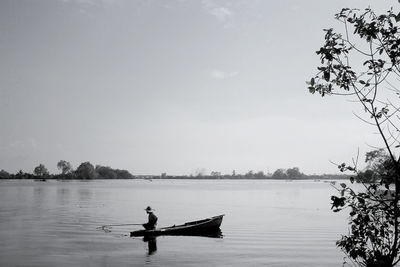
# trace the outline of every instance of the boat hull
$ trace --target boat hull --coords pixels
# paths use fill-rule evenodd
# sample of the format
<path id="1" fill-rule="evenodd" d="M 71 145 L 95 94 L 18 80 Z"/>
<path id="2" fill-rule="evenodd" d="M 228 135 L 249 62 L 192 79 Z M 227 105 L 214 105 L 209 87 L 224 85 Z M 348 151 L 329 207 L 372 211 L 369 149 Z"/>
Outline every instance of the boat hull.
<path id="1" fill-rule="evenodd" d="M 144 230 L 134 231 L 130 233 L 130 237 L 147 236 L 173 235 L 181 235 L 200 236 L 217 237 L 221 237 L 222 235 L 220 228 L 224 215 L 220 215 L 209 218 L 201 220 L 189 222 L 185 223 L 185 224 L 151 230 Z"/>

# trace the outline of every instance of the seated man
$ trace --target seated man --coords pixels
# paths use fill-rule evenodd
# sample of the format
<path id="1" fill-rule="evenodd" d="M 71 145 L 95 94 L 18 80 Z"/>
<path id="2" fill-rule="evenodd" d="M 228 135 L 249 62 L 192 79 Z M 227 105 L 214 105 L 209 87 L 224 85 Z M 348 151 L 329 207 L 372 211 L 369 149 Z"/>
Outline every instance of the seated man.
<path id="1" fill-rule="evenodd" d="M 157 217 L 153 212 L 152 208 L 149 206 L 145 209 L 148 214 L 148 222 L 144 224 L 143 223 L 143 227 L 147 230 L 154 230 L 156 226 L 158 218 Z"/>

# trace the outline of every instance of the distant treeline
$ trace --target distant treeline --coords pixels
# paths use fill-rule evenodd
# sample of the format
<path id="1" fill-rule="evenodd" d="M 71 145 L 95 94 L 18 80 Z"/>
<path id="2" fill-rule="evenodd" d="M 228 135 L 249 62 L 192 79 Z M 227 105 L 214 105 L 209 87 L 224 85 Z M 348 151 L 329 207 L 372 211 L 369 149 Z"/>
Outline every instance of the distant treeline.
<path id="1" fill-rule="evenodd" d="M 73 169 L 71 164 L 65 160 L 61 160 L 57 163 L 57 167 L 61 172 L 58 174 L 50 174 L 46 167 L 42 164 L 40 164 L 34 168 L 33 173 L 26 173 L 21 170 L 15 174 L 11 174 L 3 170 L 0 171 L 0 179 L 37 179 L 41 180 L 54 179 L 79 179 L 83 180 L 98 179 L 132 179 L 136 178 L 126 170 L 114 169 L 106 166 L 96 165 L 95 167 L 89 162 L 85 162 L 80 164 L 76 170 Z"/>
<path id="2" fill-rule="evenodd" d="M 220 172 L 212 171 L 209 175 L 202 173 L 198 173 L 195 175 L 168 175 L 164 173 L 159 176 L 157 175 L 149 175 L 135 176 L 136 178 L 149 179 L 209 179 L 239 179 L 237 180 L 246 179 L 260 180 L 264 179 L 285 180 L 305 180 L 309 179 L 314 180 L 326 180 L 349 179 L 350 176 L 342 174 L 337 174 L 307 175 L 300 172 L 299 168 L 294 167 L 287 169 L 277 169 L 274 173 L 270 173 L 266 174 L 262 171 L 256 172 L 250 171 L 245 174 L 238 174 L 234 171 L 230 174 L 221 174 Z"/>
<path id="3" fill-rule="evenodd" d="M 350 177 L 346 175 L 331 174 L 315 175 L 307 175 L 300 172 L 299 168 L 295 167 L 287 169 L 278 169 L 273 173 L 266 174 L 262 171 L 256 172 L 250 171 L 245 174 L 238 174 L 234 171 L 230 174 L 222 174 L 216 171 L 213 171 L 209 174 L 205 174 L 204 171 L 196 173 L 195 175 L 167 175 L 165 172 L 160 175 L 133 175 L 126 170 L 112 169 L 114 168 L 98 165 L 94 166 L 89 162 L 81 163 L 77 169 L 73 169 L 71 164 L 65 160 L 61 160 L 57 163 L 57 167 L 61 172 L 58 174 L 50 174 L 46 167 L 42 164 L 40 164 L 34 168 L 33 173 L 26 173 L 21 170 L 15 174 L 11 174 L 3 170 L 0 171 L 0 179 L 36 179 L 40 180 L 55 179 L 66 180 L 79 179 L 83 180 L 102 179 L 194 179 L 250 179 L 255 179 L 259 180 L 264 179 L 295 180 L 301 180 L 310 179 L 314 180 L 333 179 L 347 179 Z"/>

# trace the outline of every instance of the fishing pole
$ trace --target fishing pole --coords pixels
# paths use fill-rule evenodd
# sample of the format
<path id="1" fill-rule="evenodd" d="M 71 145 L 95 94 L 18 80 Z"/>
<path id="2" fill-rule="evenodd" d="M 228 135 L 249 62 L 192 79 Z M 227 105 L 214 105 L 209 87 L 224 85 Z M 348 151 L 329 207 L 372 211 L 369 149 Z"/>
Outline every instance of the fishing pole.
<path id="1" fill-rule="evenodd" d="M 105 227 L 116 226 L 121 226 L 136 225 L 143 225 L 138 223 L 135 223 L 131 224 L 113 224 L 100 226 L 103 228 Z"/>

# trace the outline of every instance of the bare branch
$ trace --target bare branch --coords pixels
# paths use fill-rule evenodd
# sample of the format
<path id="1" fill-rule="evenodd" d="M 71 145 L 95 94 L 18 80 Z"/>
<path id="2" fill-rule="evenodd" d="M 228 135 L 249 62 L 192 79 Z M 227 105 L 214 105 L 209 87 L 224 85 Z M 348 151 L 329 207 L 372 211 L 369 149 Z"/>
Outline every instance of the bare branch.
<path id="1" fill-rule="evenodd" d="M 359 116 L 353 111 L 354 112 L 352 112 L 354 116 L 355 116 L 362 121 L 367 124 L 372 125 L 370 126 L 375 126 L 375 124 L 368 121 L 364 119 Z"/>

